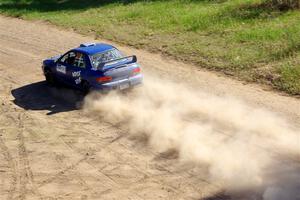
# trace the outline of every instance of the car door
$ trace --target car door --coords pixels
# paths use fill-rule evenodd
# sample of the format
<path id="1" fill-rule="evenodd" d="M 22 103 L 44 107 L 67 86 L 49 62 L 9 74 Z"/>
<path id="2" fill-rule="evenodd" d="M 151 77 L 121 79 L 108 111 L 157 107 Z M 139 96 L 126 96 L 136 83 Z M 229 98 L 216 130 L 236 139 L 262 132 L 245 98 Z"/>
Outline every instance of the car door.
<path id="1" fill-rule="evenodd" d="M 84 76 L 85 76 L 87 69 L 87 59 L 85 54 L 80 52 L 74 51 L 75 56 L 73 64 L 67 66 L 67 73 L 68 79 L 73 86 L 80 87 L 83 75 Z"/>
<path id="2" fill-rule="evenodd" d="M 56 76 L 60 81 L 65 83 L 70 84 L 71 80 L 70 81 L 70 77 L 68 73 L 68 68 L 71 68 L 75 61 L 75 52 L 71 51 L 61 57 L 58 61 L 56 65 Z"/>

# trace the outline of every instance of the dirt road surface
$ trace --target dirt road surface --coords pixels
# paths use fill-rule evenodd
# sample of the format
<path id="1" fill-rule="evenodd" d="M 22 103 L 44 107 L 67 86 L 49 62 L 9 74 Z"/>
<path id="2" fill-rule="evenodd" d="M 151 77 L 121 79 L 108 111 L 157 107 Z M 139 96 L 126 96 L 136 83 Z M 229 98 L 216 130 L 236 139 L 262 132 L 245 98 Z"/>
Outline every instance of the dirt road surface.
<path id="1" fill-rule="evenodd" d="M 78 109 L 78 102 L 83 97 L 68 89 L 61 89 L 49 88 L 44 82 L 44 78 L 41 71 L 41 61 L 45 58 L 62 53 L 71 48 L 75 47 L 80 43 L 95 40 L 91 37 L 85 37 L 70 31 L 61 30 L 40 22 L 30 22 L 12 18 L 0 17 L 0 148 L 0 199 L 6 200 L 19 199 L 166 199 L 230 199 L 222 194 L 222 186 L 208 179 L 201 166 L 187 168 L 178 162 L 172 152 L 159 153 L 140 142 L 128 136 L 127 132 L 122 128 L 86 114 L 82 109 Z M 270 110 L 286 119 L 294 126 L 298 126 L 300 119 L 300 100 L 296 98 L 277 93 L 253 84 L 247 84 L 205 71 L 193 66 L 170 60 L 161 56 L 143 51 L 117 45 L 122 50 L 128 54 L 136 54 L 142 64 L 145 74 L 173 81 L 179 81 L 194 90 L 217 96 L 228 96 L 237 98 L 256 108 L 264 108 Z"/>

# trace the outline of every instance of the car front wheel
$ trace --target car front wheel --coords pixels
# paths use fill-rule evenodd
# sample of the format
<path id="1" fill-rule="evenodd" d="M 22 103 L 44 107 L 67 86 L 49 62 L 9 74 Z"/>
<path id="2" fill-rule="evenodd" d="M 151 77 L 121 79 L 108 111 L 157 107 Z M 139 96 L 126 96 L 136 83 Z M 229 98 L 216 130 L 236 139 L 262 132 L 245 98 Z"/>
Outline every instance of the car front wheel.
<path id="1" fill-rule="evenodd" d="M 48 69 L 45 73 L 45 75 L 46 81 L 48 85 L 53 86 L 55 85 L 55 80 L 53 75 Z"/>

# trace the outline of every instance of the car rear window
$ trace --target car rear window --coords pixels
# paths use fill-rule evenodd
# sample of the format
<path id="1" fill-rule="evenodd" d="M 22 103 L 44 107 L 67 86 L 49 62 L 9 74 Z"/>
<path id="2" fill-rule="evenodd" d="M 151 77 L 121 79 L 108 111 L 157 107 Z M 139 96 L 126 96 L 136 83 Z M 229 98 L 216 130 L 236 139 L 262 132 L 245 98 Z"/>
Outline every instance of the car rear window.
<path id="1" fill-rule="evenodd" d="M 122 53 L 117 49 L 113 49 L 111 50 L 93 55 L 89 57 L 91 57 L 91 61 L 94 69 L 98 69 L 100 65 L 100 64 L 115 60 L 124 57 Z"/>

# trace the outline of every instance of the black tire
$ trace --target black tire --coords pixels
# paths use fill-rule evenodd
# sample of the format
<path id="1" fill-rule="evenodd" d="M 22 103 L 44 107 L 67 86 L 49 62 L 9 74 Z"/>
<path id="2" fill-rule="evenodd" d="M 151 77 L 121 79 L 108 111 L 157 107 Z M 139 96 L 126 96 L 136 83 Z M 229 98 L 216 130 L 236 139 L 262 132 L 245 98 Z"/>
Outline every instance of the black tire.
<path id="1" fill-rule="evenodd" d="M 81 84 L 82 92 L 83 90 L 84 94 L 88 94 L 90 92 L 91 88 L 91 87 L 88 81 L 82 80 Z"/>
<path id="2" fill-rule="evenodd" d="M 49 86 L 55 86 L 56 82 L 55 84 L 55 79 L 53 75 L 50 70 L 46 70 L 45 72 L 45 76 L 46 82 Z"/>

